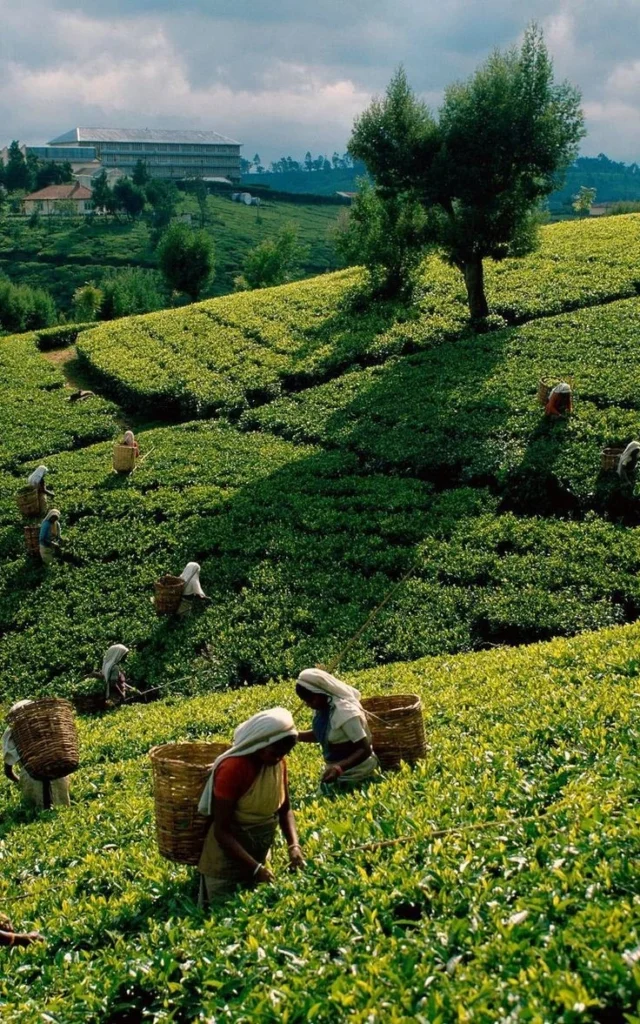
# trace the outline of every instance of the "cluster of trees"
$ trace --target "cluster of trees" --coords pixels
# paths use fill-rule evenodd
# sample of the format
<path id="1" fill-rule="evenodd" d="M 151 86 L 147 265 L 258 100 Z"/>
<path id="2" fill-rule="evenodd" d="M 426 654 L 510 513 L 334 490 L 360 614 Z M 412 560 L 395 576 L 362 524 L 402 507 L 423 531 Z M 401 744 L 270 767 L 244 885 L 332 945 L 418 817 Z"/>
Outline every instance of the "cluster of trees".
<path id="1" fill-rule="evenodd" d="M 131 267 L 121 270 L 117 270 L 106 276 L 98 287 L 94 282 L 89 282 L 76 290 L 73 298 L 72 317 L 77 322 L 85 322 L 95 320 L 111 320 L 119 317 L 145 313 L 163 308 L 166 304 L 166 297 L 159 275 L 154 272 L 135 267 Z"/>
<path id="2" fill-rule="evenodd" d="M 54 300 L 46 290 L 25 285 L 14 284 L 6 276 L 0 276 L 0 333 L 17 333 L 41 328 L 53 325 L 57 322 L 57 312 Z"/>
<path id="3" fill-rule="evenodd" d="M 428 248 L 436 249 L 463 274 L 472 321 L 483 322 L 489 313 L 484 287 L 483 260 L 523 255 L 535 248 L 541 203 L 551 193 L 574 160 L 585 131 L 579 91 L 566 82 L 557 84 L 541 31 L 534 25 L 527 30 L 520 48 L 494 52 L 468 80 L 449 87 L 436 117 L 412 91 L 402 68 L 395 74 L 383 99 L 376 99 L 356 121 L 348 149 L 354 159 L 363 160 L 374 184 L 364 187 L 353 206 L 350 219 L 338 238 L 341 251 L 350 261 L 366 263 L 375 288 L 392 293 L 412 289 L 415 268 Z"/>
<path id="4" fill-rule="evenodd" d="M 234 282 L 236 290 L 242 290 L 269 287 L 283 284 L 293 279 L 307 253 L 307 249 L 299 244 L 297 228 L 294 224 L 283 225 L 273 238 L 264 240 L 250 251 L 244 261 L 242 274 L 237 277 Z"/>
<path id="5" fill-rule="evenodd" d="M 354 168 L 354 160 L 349 152 L 341 154 L 334 152 L 331 159 L 322 154 L 314 158 L 309 150 L 302 161 L 295 160 L 290 156 L 282 156 L 279 160 L 271 162 L 269 168 L 264 166 L 258 153 L 252 160 L 241 159 L 241 172 L 245 174 L 250 173 L 253 168 L 260 175 L 268 170 L 272 173 L 298 172 L 305 171 L 309 172 L 345 170 Z"/>
<path id="6" fill-rule="evenodd" d="M 7 192 L 32 192 L 46 187 L 53 184 L 65 184 L 73 181 L 72 168 L 69 162 L 59 163 L 51 161 L 41 161 L 31 154 L 27 154 L 26 159 L 20 148 L 19 142 L 14 139 L 9 148 L 7 166 L 0 164 L 0 186 Z"/>
<path id="7" fill-rule="evenodd" d="M 113 186 L 109 185 L 107 174 L 104 170 L 94 179 L 92 189 L 94 206 L 97 211 L 108 215 L 117 216 L 121 213 L 133 221 L 143 213 L 147 204 L 151 209 L 151 219 L 154 227 L 161 229 L 168 225 L 175 213 L 179 200 L 179 194 L 174 182 L 150 178 L 145 162 L 138 160 L 131 178 L 125 177 L 118 179 Z"/>

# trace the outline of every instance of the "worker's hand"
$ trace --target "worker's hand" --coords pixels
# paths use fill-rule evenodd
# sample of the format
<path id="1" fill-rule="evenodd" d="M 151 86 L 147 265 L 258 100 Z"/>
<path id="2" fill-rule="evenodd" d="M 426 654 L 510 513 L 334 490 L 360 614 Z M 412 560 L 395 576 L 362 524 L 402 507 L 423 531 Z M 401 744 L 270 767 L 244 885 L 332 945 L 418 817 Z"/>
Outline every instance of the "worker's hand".
<path id="1" fill-rule="evenodd" d="M 36 931 L 33 931 L 28 933 L 16 934 L 14 938 L 14 945 L 26 947 L 36 942 L 45 941 L 44 936 L 40 933 Z"/>
<path id="2" fill-rule="evenodd" d="M 290 870 L 295 871 L 306 866 L 301 847 L 297 845 L 289 848 L 289 864 Z"/>
<path id="3" fill-rule="evenodd" d="M 326 783 L 330 783 L 335 781 L 339 778 L 342 773 L 338 766 L 330 766 L 326 768 L 326 769 L 321 779 L 321 782 Z"/>
<path id="4" fill-rule="evenodd" d="M 260 883 L 272 884 L 275 880 L 275 876 L 271 870 L 266 866 L 261 866 L 257 872 L 254 877 Z"/>

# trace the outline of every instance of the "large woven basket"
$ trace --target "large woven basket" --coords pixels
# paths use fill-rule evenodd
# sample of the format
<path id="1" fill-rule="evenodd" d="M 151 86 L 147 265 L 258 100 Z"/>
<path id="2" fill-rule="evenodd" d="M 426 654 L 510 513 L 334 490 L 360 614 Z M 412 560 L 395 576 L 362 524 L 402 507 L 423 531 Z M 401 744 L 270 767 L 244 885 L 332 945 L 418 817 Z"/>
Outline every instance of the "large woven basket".
<path id="1" fill-rule="evenodd" d="M 76 693 L 72 695 L 71 700 L 77 712 L 81 714 L 96 714 L 106 711 L 107 702 L 105 686 L 103 681 L 102 686 L 98 687 L 92 692 Z"/>
<path id="2" fill-rule="evenodd" d="M 79 746 L 73 708 L 70 702 L 61 698 L 41 698 L 10 712 L 7 717 L 19 752 L 22 764 L 30 776 L 41 781 L 54 781 L 75 772 L 79 766 Z"/>
<path id="3" fill-rule="evenodd" d="M 113 449 L 113 468 L 120 473 L 128 473 L 132 472 L 135 466 L 136 453 L 134 448 L 129 446 L 116 444 Z"/>
<path id="4" fill-rule="evenodd" d="M 41 510 L 40 505 L 40 496 L 36 488 L 31 485 L 28 485 L 21 488 L 16 494 L 16 503 L 22 515 L 28 518 L 38 516 Z"/>
<path id="5" fill-rule="evenodd" d="M 213 763 L 219 755 L 229 748 L 228 743 L 184 742 L 153 747 L 149 754 L 152 763 L 157 843 L 160 854 L 167 859 L 179 863 L 196 865 L 200 858 L 210 820 L 198 813 L 198 805 Z"/>
<path id="6" fill-rule="evenodd" d="M 601 469 L 604 471 L 617 471 L 620 457 L 625 449 L 622 447 L 606 447 L 602 449 L 601 456 Z"/>
<path id="7" fill-rule="evenodd" d="M 185 584 L 182 578 L 169 575 L 165 575 L 155 582 L 154 587 L 154 601 L 156 614 L 160 616 L 168 616 L 176 614 L 179 608 Z"/>
<path id="8" fill-rule="evenodd" d="M 40 526 L 26 526 L 22 528 L 24 532 L 25 546 L 28 554 L 35 557 L 39 557 L 39 542 Z"/>
<path id="9" fill-rule="evenodd" d="M 362 701 L 372 735 L 372 746 L 383 768 L 398 768 L 401 762 L 405 761 L 412 764 L 425 757 L 427 749 L 421 701 L 416 694 L 392 694 L 367 698 Z"/>

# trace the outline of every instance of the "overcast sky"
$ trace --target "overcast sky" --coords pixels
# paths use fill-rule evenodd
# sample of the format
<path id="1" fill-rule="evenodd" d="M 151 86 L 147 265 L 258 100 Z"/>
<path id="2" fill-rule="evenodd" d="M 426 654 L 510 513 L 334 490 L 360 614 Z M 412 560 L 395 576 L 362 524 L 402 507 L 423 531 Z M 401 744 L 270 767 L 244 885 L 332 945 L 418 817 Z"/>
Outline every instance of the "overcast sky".
<path id="1" fill-rule="evenodd" d="M 616 159 L 640 161 L 640 0 L 531 0 L 522 6 L 513 0 L 217 0 L 35 0 L 0 0 L 0 146 L 15 138 L 37 145 L 77 125 L 123 127 L 188 127 L 214 129 L 241 141 L 249 159 L 258 151 L 265 162 L 286 153 L 298 158 L 309 148 L 316 154 L 345 149 L 354 116 L 365 107 L 372 95 L 383 91 L 395 67 L 403 61 L 413 86 L 435 108 L 448 81 L 466 77 L 491 49 L 517 43 L 527 22 L 535 18 L 543 27 L 559 78 L 568 78 L 582 89 L 589 134 L 582 146 L 587 156 L 604 152 Z"/>

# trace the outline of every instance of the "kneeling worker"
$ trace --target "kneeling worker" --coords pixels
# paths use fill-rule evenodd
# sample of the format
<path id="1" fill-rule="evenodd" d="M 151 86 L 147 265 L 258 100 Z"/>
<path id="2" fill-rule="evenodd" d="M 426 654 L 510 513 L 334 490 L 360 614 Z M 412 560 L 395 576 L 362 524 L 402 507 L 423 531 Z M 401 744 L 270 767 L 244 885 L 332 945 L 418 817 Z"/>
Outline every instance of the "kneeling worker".
<path id="1" fill-rule="evenodd" d="M 545 409 L 545 415 L 552 418 L 558 418 L 564 415 L 572 412 L 572 391 L 570 385 L 565 382 L 560 382 L 551 391 Z"/>
<path id="2" fill-rule="evenodd" d="M 295 870 L 304 864 L 293 815 L 290 805 L 285 757 L 296 745 L 297 733 L 290 711 L 282 708 L 275 708 L 254 715 L 234 731 L 233 746 L 216 759 L 199 805 L 200 813 L 213 817 L 198 866 L 201 875 L 200 904 L 204 907 L 213 896 L 231 893 L 238 887 L 252 887 L 262 882 L 273 882 L 274 876 L 267 863 L 279 824 L 288 846 L 290 867 Z"/>
<path id="3" fill-rule="evenodd" d="M 70 802 L 68 777 L 49 782 L 42 782 L 32 778 L 21 763 L 21 757 L 14 738 L 13 731 L 10 727 L 5 730 L 2 739 L 2 746 L 5 777 L 20 787 L 22 799 L 39 810 L 48 809 L 54 806 L 69 806 Z M 31 704 L 30 700 L 23 700 L 14 704 L 10 711 L 14 711 L 21 707 Z M 19 775 L 15 775 L 15 768 L 19 768 Z"/>

